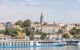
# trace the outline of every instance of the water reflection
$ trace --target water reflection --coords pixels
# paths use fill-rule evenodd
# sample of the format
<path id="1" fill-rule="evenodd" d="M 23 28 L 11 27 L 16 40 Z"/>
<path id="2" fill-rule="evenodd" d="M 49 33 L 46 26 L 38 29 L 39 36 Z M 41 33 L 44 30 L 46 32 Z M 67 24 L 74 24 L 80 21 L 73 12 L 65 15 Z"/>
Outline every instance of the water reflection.
<path id="1" fill-rule="evenodd" d="M 47 47 L 39 48 L 41 47 L 35 48 L 0 48 L 0 50 L 80 50 L 80 46 L 64 46 L 62 47 L 49 47 L 45 48 Z"/>

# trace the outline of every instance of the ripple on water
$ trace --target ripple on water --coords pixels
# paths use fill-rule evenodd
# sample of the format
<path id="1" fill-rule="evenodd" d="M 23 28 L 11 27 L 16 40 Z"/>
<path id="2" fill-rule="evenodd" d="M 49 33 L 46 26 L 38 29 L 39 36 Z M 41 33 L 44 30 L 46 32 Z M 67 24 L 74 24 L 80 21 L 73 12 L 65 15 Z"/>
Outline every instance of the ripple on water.
<path id="1" fill-rule="evenodd" d="M 40 48 L 42 47 L 32 48 L 0 48 L 0 50 L 80 50 L 80 46 L 64 46 L 62 47 L 46 47 Z"/>

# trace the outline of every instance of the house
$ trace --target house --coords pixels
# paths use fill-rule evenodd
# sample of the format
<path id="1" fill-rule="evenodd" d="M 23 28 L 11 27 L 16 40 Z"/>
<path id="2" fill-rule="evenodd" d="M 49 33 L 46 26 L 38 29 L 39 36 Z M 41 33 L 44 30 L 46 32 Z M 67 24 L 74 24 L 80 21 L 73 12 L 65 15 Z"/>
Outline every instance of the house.
<path id="1" fill-rule="evenodd" d="M 47 33 L 54 33 L 58 31 L 60 27 L 55 24 L 46 24 L 40 25 L 40 23 L 38 22 L 34 22 L 36 23 L 32 23 L 32 27 L 36 28 L 35 29 L 35 31 L 39 31 L 39 33 L 42 29 L 42 32 Z"/>
<path id="2" fill-rule="evenodd" d="M 76 29 L 80 29 L 80 24 L 75 24 Z"/>
<path id="3" fill-rule="evenodd" d="M 0 23 L 0 30 L 5 30 L 5 23 Z"/>
<path id="4" fill-rule="evenodd" d="M 66 28 L 67 31 L 69 31 L 75 27 L 75 24 L 68 24 Z"/>

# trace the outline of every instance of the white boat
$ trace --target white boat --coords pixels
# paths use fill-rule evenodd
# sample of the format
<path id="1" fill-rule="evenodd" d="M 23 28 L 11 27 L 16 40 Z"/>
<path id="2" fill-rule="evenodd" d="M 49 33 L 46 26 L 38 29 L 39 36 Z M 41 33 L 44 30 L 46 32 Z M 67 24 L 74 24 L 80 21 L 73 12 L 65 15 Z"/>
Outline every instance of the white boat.
<path id="1" fill-rule="evenodd" d="M 74 43 L 74 46 L 80 46 L 80 42 L 76 43 Z"/>
<path id="2" fill-rule="evenodd" d="M 75 39 L 77 40 L 74 39 L 66 41 L 67 45 L 72 45 L 76 46 L 80 45 L 80 44 L 79 40 Z"/>
<path id="3" fill-rule="evenodd" d="M 7 47 L 6 48 L 8 47 L 9 48 L 13 47 L 12 48 L 16 47 L 14 48 L 19 48 L 20 46 L 20 48 L 24 47 L 22 48 L 29 47 L 49 47 L 60 46 L 64 46 L 64 43 L 60 42 L 50 42 L 44 41 L 46 42 L 40 41 L 26 41 L 26 39 L 4 39 L 0 40 L 0 49 L 2 47 L 3 48 Z"/>
<path id="4" fill-rule="evenodd" d="M 39 44 L 38 41 L 29 41 L 30 45 L 29 46 L 33 47 L 37 46 L 41 46 L 40 42 Z"/>

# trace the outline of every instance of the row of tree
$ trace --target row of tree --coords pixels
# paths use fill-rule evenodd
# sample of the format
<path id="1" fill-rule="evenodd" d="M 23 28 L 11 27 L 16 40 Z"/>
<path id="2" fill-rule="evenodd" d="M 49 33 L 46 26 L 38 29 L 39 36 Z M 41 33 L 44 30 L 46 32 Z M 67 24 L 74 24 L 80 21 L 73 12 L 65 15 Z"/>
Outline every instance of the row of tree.
<path id="1" fill-rule="evenodd" d="M 30 27 L 31 25 L 31 21 L 29 20 L 24 20 L 26 21 L 17 20 L 19 21 L 15 22 L 15 25 L 19 25 L 22 29 L 22 31 L 20 31 L 26 33 L 27 36 L 30 35 L 31 31 L 32 32 Z M 8 25 L 9 26 L 6 26 L 5 30 L 0 30 L 0 33 L 5 35 L 9 35 L 14 36 L 18 35 L 18 33 L 19 29 L 16 29 Z M 11 24 L 10 23 L 10 25 L 11 25 Z M 8 29 L 8 27 L 9 27 L 9 28 Z"/>
<path id="2" fill-rule="evenodd" d="M 72 38 L 79 39 L 80 39 L 80 29 L 76 29 L 76 27 L 75 27 L 68 32 L 69 33 L 64 33 L 62 37 L 68 39 L 69 39 L 71 34 Z"/>

